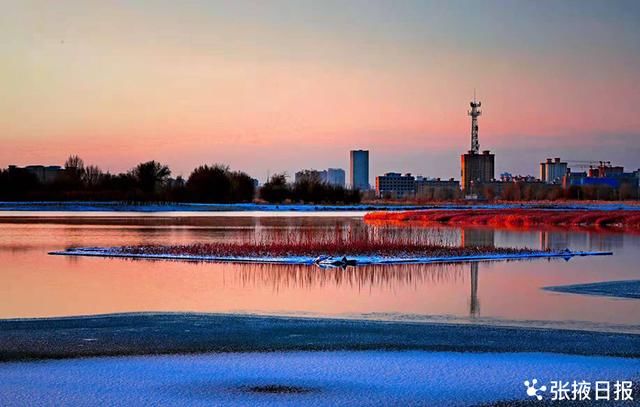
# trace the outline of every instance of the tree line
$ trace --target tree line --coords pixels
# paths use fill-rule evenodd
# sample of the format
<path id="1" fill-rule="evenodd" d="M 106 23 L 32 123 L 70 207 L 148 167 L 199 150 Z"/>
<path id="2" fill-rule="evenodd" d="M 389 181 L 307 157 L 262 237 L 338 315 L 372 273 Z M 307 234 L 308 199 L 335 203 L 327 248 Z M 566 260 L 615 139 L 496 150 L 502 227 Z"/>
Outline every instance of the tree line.
<path id="1" fill-rule="evenodd" d="M 296 202 L 317 203 L 339 203 L 352 204 L 361 202 L 361 194 L 359 190 L 347 189 L 343 187 L 323 182 L 316 178 L 308 177 L 299 180 L 292 184 L 286 182 L 286 174 L 274 174 L 260 189 L 260 197 L 264 200 L 271 203 Z"/>
<path id="2" fill-rule="evenodd" d="M 505 184 L 501 191 L 497 191 L 492 187 L 485 187 L 483 190 L 483 196 L 489 200 L 498 199 L 509 201 L 521 201 L 544 200 L 552 201 L 559 200 L 631 200 L 640 198 L 640 191 L 638 187 L 628 183 L 623 183 L 619 188 L 615 188 L 605 185 L 573 185 L 565 188 L 561 185 L 538 183 L 530 184 L 524 183 L 515 182 Z"/>
<path id="3" fill-rule="evenodd" d="M 81 201 L 172 202 L 231 203 L 251 202 L 258 198 L 271 202 L 350 203 L 359 202 L 360 196 L 359 191 L 351 191 L 341 187 L 328 185 L 317 180 L 309 180 L 291 185 L 287 184 L 284 174 L 275 175 L 258 191 L 255 179 L 241 171 L 232 171 L 228 166 L 219 164 L 202 165 L 194 169 L 186 180 L 179 176 L 172 178 L 172 172 L 168 166 L 156 161 L 142 162 L 126 172 L 115 174 L 103 171 L 95 165 L 86 165 L 80 157 L 73 155 L 68 158 L 61 170 L 55 170 L 51 179 L 44 180 L 33 171 L 23 168 L 9 168 L 0 170 L 0 199 L 10 201 Z"/>

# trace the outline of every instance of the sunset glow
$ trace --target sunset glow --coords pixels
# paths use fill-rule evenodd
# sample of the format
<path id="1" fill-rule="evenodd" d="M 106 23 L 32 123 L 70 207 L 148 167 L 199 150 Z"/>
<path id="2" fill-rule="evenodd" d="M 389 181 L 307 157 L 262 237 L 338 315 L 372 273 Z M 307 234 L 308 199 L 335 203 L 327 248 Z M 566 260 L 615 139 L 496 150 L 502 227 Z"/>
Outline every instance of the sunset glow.
<path id="1" fill-rule="evenodd" d="M 538 3 L 484 2 L 482 6 L 464 1 L 447 4 L 425 1 L 378 1 L 178 2 L 23 1 L 4 4 L 0 23 L 0 49 L 3 95 L 0 101 L 0 165 L 60 164 L 73 152 L 109 171 L 123 171 L 148 158 L 168 163 L 176 175 L 187 175 L 198 164 L 222 162 L 263 180 L 268 172 L 293 171 L 301 167 L 347 167 L 348 149 L 365 148 L 372 152 L 372 175 L 395 170 L 445 177 L 458 176 L 457 157 L 469 148 L 466 109 L 475 87 L 484 104 L 480 146 L 497 152 L 496 169 L 535 174 L 537 162 L 551 154 L 576 159 L 609 159 L 631 167 L 639 154 L 640 120 L 635 104 L 640 88 L 640 32 L 637 24 L 640 8 L 636 2 L 553 2 L 539 8 Z"/>

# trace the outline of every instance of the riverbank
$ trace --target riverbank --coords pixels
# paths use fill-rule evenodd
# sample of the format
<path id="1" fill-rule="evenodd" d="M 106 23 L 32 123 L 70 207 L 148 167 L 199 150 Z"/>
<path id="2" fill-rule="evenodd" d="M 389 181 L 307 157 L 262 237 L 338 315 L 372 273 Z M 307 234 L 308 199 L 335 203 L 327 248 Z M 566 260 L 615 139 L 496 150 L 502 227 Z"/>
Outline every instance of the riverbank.
<path id="1" fill-rule="evenodd" d="M 482 202 L 443 202 L 419 204 L 409 204 L 402 202 L 392 203 L 365 203 L 354 205 L 281 204 L 253 203 L 237 203 L 225 204 L 203 203 L 144 203 L 110 202 L 67 201 L 51 202 L 47 201 L 27 202 L 13 202 L 5 201 L 0 203 L 0 216 L 5 212 L 91 212 L 95 213 L 110 212 L 125 213 L 129 212 L 138 213 L 189 212 L 197 213 L 202 212 L 216 213 L 225 212 L 291 212 L 298 213 L 321 212 L 359 212 L 382 211 L 404 211 L 426 209 L 498 209 L 519 208 L 569 210 L 640 210 L 640 205 L 634 202 L 582 202 L 578 201 L 558 202 L 500 202 L 496 203 Z"/>
<path id="2" fill-rule="evenodd" d="M 600 228 L 616 230 L 627 230 L 636 231 L 640 230 L 640 210 L 633 210 L 571 209 L 554 211 L 546 209 L 518 208 L 503 208 L 499 209 L 469 209 L 465 210 L 455 209 L 440 210 L 390 211 L 381 211 L 365 214 L 365 221 L 378 224 L 390 223 L 432 225 L 471 226 L 485 226 L 501 228 L 559 227 L 582 228 Z"/>

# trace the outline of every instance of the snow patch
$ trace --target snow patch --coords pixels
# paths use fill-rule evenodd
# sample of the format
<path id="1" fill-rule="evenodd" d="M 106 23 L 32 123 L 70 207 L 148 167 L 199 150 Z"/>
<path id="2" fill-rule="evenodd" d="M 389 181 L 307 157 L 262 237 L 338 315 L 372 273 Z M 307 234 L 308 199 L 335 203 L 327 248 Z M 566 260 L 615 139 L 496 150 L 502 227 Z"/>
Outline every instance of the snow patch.
<path id="1" fill-rule="evenodd" d="M 161 405 L 165 406 L 256 405 L 472 405 L 502 401 L 530 400 L 526 393 L 525 380 L 537 379 L 538 383 L 549 386 L 551 381 L 637 380 L 640 375 L 640 360 L 608 357 L 577 356 L 543 353 L 481 353 L 364 351 L 360 352 L 301 352 L 245 353 L 97 358 L 8 363 L 0 364 L 0 405 Z M 548 391 L 542 395 L 548 401 L 551 396 Z"/>

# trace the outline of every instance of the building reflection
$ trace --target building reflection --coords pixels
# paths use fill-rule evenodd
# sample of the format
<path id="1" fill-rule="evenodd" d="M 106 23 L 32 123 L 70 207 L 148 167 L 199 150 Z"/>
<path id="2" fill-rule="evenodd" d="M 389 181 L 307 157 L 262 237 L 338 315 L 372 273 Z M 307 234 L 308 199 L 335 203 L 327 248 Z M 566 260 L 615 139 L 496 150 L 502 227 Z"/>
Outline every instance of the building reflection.
<path id="1" fill-rule="evenodd" d="M 495 244 L 495 233 L 494 229 L 484 228 L 465 228 L 461 230 L 461 236 L 460 238 L 461 246 L 466 247 L 486 246 L 493 247 Z"/>
<path id="2" fill-rule="evenodd" d="M 461 244 L 463 247 L 484 246 L 495 247 L 495 230 L 487 228 L 466 228 L 461 230 Z M 480 304 L 478 296 L 478 280 L 479 262 L 472 262 L 469 264 L 470 278 L 469 314 L 472 319 L 480 315 Z"/>
<path id="3" fill-rule="evenodd" d="M 552 250 L 569 248 L 575 250 L 588 250 L 607 251 L 622 248 L 624 244 L 625 234 L 621 233 L 607 233 L 588 231 L 575 231 L 543 230 L 537 232 L 539 241 L 540 249 L 545 250 Z"/>

